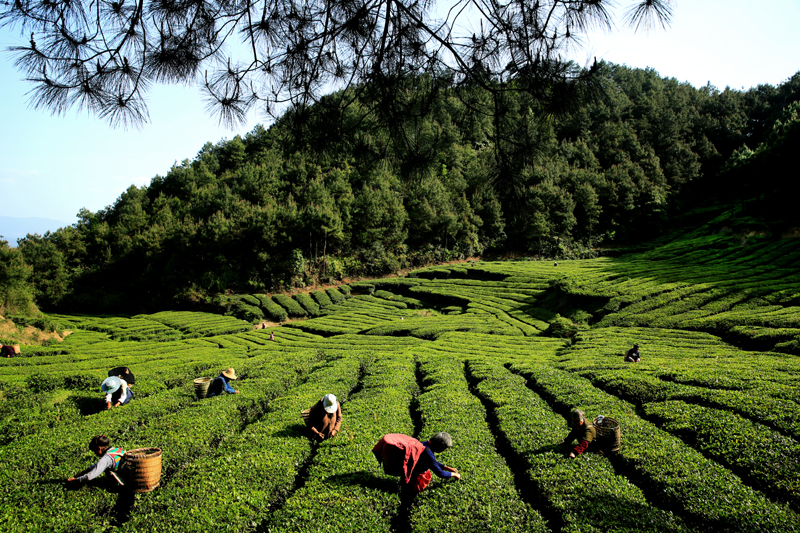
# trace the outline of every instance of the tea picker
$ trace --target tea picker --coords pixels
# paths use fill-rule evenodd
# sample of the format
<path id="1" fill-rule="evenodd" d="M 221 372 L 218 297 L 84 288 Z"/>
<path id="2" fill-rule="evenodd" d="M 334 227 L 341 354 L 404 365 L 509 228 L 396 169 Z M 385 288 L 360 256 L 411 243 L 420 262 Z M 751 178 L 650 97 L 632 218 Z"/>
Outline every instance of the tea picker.
<path id="1" fill-rule="evenodd" d="M 106 393 L 105 401 L 108 409 L 125 405 L 134 397 L 134 393 L 129 387 L 127 381 L 116 376 L 112 376 L 105 379 L 101 385 L 101 391 Z"/>
<path id="2" fill-rule="evenodd" d="M 624 362 L 640 362 L 641 358 L 638 343 L 635 343 L 631 349 L 626 352 Z"/>
<path id="3" fill-rule="evenodd" d="M 310 408 L 302 412 L 301 415 L 305 422 L 309 437 L 313 439 L 322 440 L 332 438 L 339 432 L 342 421 L 342 414 L 341 407 L 334 394 L 326 394 Z"/>
<path id="4" fill-rule="evenodd" d="M 0 348 L 0 355 L 7 358 L 20 354 L 20 349 L 19 345 L 2 345 Z"/>
<path id="5" fill-rule="evenodd" d="M 117 485 L 122 487 L 115 508 L 117 519 L 123 522 L 128 520 L 134 507 L 136 493 L 150 492 L 160 485 L 161 467 L 161 448 L 143 448 L 125 451 L 117 447 L 112 447 L 109 438 L 105 435 L 99 435 L 92 438 L 89 444 L 89 449 L 101 458 L 94 465 L 67 479 L 68 484 L 76 485 L 83 484 L 96 478 L 106 471 L 115 480 Z"/>
<path id="6" fill-rule="evenodd" d="M 124 460 L 125 451 L 117 447 L 111 447 L 109 438 L 105 435 L 99 435 L 92 438 L 89 444 L 89 449 L 101 458 L 93 465 L 77 474 L 73 477 L 68 478 L 67 482 L 85 483 L 96 478 L 107 470 L 120 486 L 125 485 L 116 473 L 121 470 L 125 465 Z"/>
<path id="7" fill-rule="evenodd" d="M 570 416 L 570 424 L 571 430 L 564 440 L 562 446 L 569 451 L 568 458 L 574 458 L 588 450 L 596 436 L 596 430 L 591 421 L 586 420 L 584 412 L 579 409 L 572 409 Z M 577 440 L 578 444 L 572 448 L 572 443 Z"/>
<path id="8" fill-rule="evenodd" d="M 135 378 L 133 374 L 128 367 L 120 366 L 108 371 L 108 377 L 113 377 L 115 376 L 126 381 L 126 382 L 129 387 L 135 384 Z"/>
<path id="9" fill-rule="evenodd" d="M 236 380 L 237 377 L 233 368 L 229 368 L 221 372 L 219 376 L 216 377 L 208 388 L 206 397 L 211 397 L 221 395 L 223 391 L 232 394 L 236 394 L 240 393 L 230 385 L 230 381 Z"/>
<path id="10" fill-rule="evenodd" d="M 399 476 L 406 490 L 411 490 L 415 494 L 425 490 L 432 479 L 431 470 L 440 478 L 454 478 L 460 480 L 461 476 L 457 469 L 441 464 L 436 460 L 435 453 L 440 453 L 452 447 L 452 438 L 447 432 L 439 432 L 432 436 L 429 441 L 422 442 L 412 437 L 401 434 L 387 434 L 373 447 L 372 451 L 378 461 L 383 467 L 385 473 L 390 475 Z"/>

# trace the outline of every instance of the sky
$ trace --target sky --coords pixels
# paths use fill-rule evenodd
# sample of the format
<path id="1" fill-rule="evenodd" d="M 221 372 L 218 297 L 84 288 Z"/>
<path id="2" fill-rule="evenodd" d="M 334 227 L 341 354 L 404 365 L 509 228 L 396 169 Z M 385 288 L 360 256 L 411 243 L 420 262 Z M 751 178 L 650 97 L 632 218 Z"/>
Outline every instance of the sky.
<path id="1" fill-rule="evenodd" d="M 47 111 L 30 109 L 26 93 L 32 88 L 15 69 L 7 47 L 24 43 L 24 38 L 4 28 L 0 32 L 0 214 L 0 233 L 14 246 L 16 227 L 29 225 L 30 231 L 40 233 L 75 223 L 82 207 L 94 212 L 112 205 L 130 185 L 146 186 L 155 175 L 165 175 L 173 165 L 194 157 L 206 142 L 214 143 L 250 132 L 259 122 L 269 127 L 269 120 L 253 112 L 245 125 L 235 130 L 226 129 L 207 113 L 200 91 L 194 86 L 163 86 L 151 89 L 149 104 L 150 121 L 139 130 L 113 129 L 97 117 L 70 111 L 64 116 L 53 116 Z M 756 4 L 750 0 L 673 0 L 673 21 L 667 28 L 635 33 L 621 25 L 610 33 L 595 32 L 587 36 L 583 48 L 573 52 L 574 58 L 583 65 L 595 58 L 639 68 L 652 67 L 662 75 L 699 87 L 710 83 L 718 88 L 748 89 L 764 83 L 778 85 L 800 70 L 800 0 L 769 0 Z M 621 21 L 624 8 L 635 0 L 617 0 L 616 16 Z M 16 219 L 13 231 L 8 217 Z"/>

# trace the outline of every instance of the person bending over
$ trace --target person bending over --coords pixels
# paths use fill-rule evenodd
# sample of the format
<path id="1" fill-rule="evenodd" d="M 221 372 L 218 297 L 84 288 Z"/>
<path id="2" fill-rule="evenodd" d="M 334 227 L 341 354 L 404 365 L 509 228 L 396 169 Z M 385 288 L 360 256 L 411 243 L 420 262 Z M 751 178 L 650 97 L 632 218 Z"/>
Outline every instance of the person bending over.
<path id="1" fill-rule="evenodd" d="M 562 446 L 569 451 L 568 457 L 573 458 L 587 451 L 594 440 L 596 436 L 596 431 L 591 421 L 587 420 L 583 411 L 579 409 L 572 409 L 570 416 L 570 423 L 571 431 L 564 440 Z M 577 444 L 573 448 L 572 443 L 577 440 Z"/>
<path id="2" fill-rule="evenodd" d="M 207 397 L 211 397 L 221 395 L 223 391 L 232 394 L 236 394 L 240 393 L 231 386 L 230 382 L 237 379 L 237 377 L 233 368 L 229 368 L 221 372 L 219 376 L 217 376 L 208 388 Z"/>

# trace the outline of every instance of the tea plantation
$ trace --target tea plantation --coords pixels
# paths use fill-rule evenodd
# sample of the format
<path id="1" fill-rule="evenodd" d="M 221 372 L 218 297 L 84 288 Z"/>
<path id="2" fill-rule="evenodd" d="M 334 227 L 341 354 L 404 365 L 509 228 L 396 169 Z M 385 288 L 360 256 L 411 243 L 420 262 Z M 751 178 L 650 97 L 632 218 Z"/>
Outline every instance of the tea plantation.
<path id="1" fill-rule="evenodd" d="M 51 315 L 52 319 L 74 332 L 56 347 L 23 346 L 20 358 L 0 359 L 0 531 L 306 531 L 315 533 L 340 531 L 737 532 L 800 531 L 800 247 L 795 239 L 764 241 L 698 233 L 635 255 L 554 263 L 529 261 L 479 262 L 414 271 L 407 277 L 359 282 L 309 295 L 239 298 L 256 315 L 298 319 L 262 330 L 232 316 L 170 311 L 128 317 Z M 163 451 L 161 487 L 139 496 L 130 520 L 117 519 L 118 491 L 106 483 L 70 488 L 63 481 L 96 460 L 86 447 L 92 436 L 104 432 L 121 448 L 160 447 Z M 451 433 L 455 446 L 438 457 L 463 473 L 461 482 L 437 479 L 414 500 L 401 497 L 397 479 L 384 474 L 369 450 L 384 433 L 398 432 L 426 438 L 439 430 Z M 616 418 L 622 427 L 622 446 L 617 453 L 588 453 L 570 461 L 559 451 L 570 409 Z M 342 403 L 344 422 L 339 436 L 315 446 L 303 436 L 300 412 L 326 393 L 334 393 Z M 109 368 L 128 365 L 136 373 L 135 398 L 129 405 L 106 411 L 99 388 Z M 234 366 L 241 394 L 196 400 L 191 380 Z M 642 363 L 624 363 L 622 355 L 635 341 L 641 345 Z"/>

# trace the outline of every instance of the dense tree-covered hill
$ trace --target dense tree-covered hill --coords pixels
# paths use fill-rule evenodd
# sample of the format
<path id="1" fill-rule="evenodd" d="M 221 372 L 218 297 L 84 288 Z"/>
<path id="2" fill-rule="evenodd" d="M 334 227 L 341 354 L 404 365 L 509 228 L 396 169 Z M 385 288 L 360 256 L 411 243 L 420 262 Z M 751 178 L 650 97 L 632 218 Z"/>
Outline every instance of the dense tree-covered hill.
<path id="1" fill-rule="evenodd" d="M 659 76 L 657 72 L 602 64 L 603 89 L 559 116 L 550 115 L 523 93 L 441 88 L 422 79 L 407 80 L 405 112 L 383 110 L 363 90 L 346 110 L 326 111 L 324 107 L 291 110 L 269 129 L 258 126 L 248 135 L 205 145 L 193 160 L 186 160 L 144 187 L 131 186 L 111 207 L 97 212 L 81 211 L 78 224 L 42 236 L 30 235 L 18 243 L 42 309 L 136 311 L 208 302 L 213 295 L 227 291 L 257 293 L 356 275 L 377 275 L 424 264 L 487 253 L 518 253 L 543 257 L 588 257 L 599 244 L 629 243 L 658 236 L 683 212 L 716 200 L 741 201 L 758 216 L 759 210 L 779 214 L 786 197 L 785 175 L 772 172 L 774 163 L 797 144 L 800 74 L 778 87 L 763 85 L 745 92 L 693 86 Z"/>

